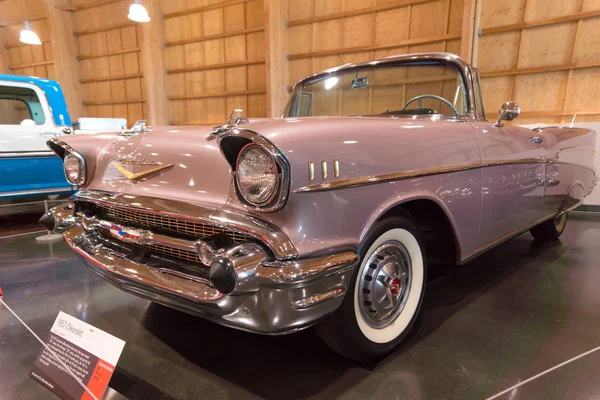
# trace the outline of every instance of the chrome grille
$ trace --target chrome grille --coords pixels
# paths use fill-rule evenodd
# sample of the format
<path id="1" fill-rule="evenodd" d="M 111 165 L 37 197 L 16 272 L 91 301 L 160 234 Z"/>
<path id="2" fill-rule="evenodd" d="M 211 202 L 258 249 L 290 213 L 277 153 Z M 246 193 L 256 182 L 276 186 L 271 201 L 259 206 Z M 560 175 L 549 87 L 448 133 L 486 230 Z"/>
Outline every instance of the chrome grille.
<path id="1" fill-rule="evenodd" d="M 166 215 L 152 213 L 141 210 L 123 208 L 93 203 L 86 203 L 91 209 L 94 215 L 102 219 L 123 225 L 146 229 L 153 231 L 162 231 L 166 233 L 174 233 L 196 239 L 203 239 L 215 235 L 223 233 L 227 234 L 234 244 L 238 244 L 250 239 L 251 237 L 242 233 L 236 232 L 204 223 L 174 217 Z"/>
<path id="2" fill-rule="evenodd" d="M 131 244 L 127 245 L 138 249 L 144 251 L 149 251 L 153 254 L 155 254 L 195 264 L 201 264 L 198 254 L 194 251 L 189 250 L 183 250 L 166 246 L 158 245 L 149 245 Z M 104 228 L 98 228 L 101 234 L 106 238 L 110 240 L 115 240 L 108 230 Z"/>

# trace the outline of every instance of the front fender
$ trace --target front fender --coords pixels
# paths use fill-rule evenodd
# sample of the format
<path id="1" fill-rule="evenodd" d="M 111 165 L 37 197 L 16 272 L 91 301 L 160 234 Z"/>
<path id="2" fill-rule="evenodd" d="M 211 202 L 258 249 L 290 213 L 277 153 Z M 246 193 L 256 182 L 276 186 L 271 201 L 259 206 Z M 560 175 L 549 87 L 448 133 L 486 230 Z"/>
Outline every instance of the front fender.
<path id="1" fill-rule="evenodd" d="M 434 203 L 441 209 L 449 224 L 457 247 L 457 261 L 462 260 L 463 248 L 462 238 L 459 233 L 457 224 L 452 214 L 442 199 L 434 191 L 419 190 L 412 193 L 405 195 L 400 198 L 392 198 L 388 199 L 373 211 L 369 217 L 366 225 L 361 233 L 360 242 L 363 243 L 375 223 L 385 217 L 385 215 L 391 213 L 395 209 L 414 201 L 429 201 Z"/>

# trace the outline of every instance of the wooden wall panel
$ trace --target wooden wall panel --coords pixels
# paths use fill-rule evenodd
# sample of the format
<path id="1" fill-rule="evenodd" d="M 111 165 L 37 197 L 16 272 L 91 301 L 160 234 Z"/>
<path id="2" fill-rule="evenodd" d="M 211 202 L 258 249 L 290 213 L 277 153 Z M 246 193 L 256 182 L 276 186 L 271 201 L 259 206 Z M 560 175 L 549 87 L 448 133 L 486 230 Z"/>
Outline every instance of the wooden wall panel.
<path id="1" fill-rule="evenodd" d="M 130 2 L 125 0 L 119 1 L 80 0 L 73 2 L 76 7 L 74 14 L 74 27 L 77 38 L 80 79 L 84 86 L 84 105 L 88 117 L 103 117 L 126 118 L 129 125 L 140 119 L 146 119 L 148 115 L 145 104 L 147 96 L 144 92 L 143 67 L 141 60 L 141 26 L 126 18 Z"/>
<path id="2" fill-rule="evenodd" d="M 77 38 L 79 78 L 81 82 L 86 114 L 90 116 L 125 117 L 130 122 L 149 117 L 148 73 L 155 77 L 165 70 L 167 93 L 161 95 L 169 115 L 160 120 L 175 123 L 214 124 L 222 122 L 233 108 L 243 108 L 249 116 L 277 115 L 285 100 L 282 88 L 311 73 L 349 62 L 359 62 L 405 53 L 435 51 L 464 52 L 465 16 L 471 6 L 464 0 L 161 0 L 152 14 L 153 21 L 159 20 L 164 31 L 164 49 L 155 39 L 156 53 L 165 63 L 149 72 L 143 26 L 126 18 L 130 0 L 71 0 L 74 29 Z M 483 35 L 475 39 L 474 63 L 481 70 L 487 114 L 492 119 L 500 103 L 509 100 L 519 101 L 524 111 L 517 123 L 538 122 L 569 122 L 576 111 L 582 120 L 600 119 L 600 99 L 597 86 L 600 64 L 600 0 L 477 0 L 479 14 L 475 20 Z M 59 79 L 45 0 L 26 0 L 28 17 L 44 42 L 42 46 L 26 46 L 17 41 L 23 18 L 22 0 L 2 0 L 0 4 L 0 30 L 4 47 L 2 65 L 12 73 Z M 389 88 L 374 88 L 370 106 L 389 97 Z M 349 95 L 341 93 L 336 104 L 345 107 Z M 273 15 L 268 12 L 279 1 L 285 2 Z M 286 39 L 266 37 L 267 29 Z M 278 91 L 276 102 L 268 92 Z"/>
<path id="3" fill-rule="evenodd" d="M 43 0 L 29 0 L 25 1 L 26 9 L 24 9 L 22 0 L 5 0 L 0 3 L 0 27 L 4 40 L 10 73 L 18 75 L 30 75 L 52 79 L 56 79 L 56 72 L 50 34 Z M 31 24 L 32 28 L 38 35 L 43 43 L 39 46 L 27 45 L 19 42 L 19 34 L 23 27 L 25 13 Z"/>
<path id="4" fill-rule="evenodd" d="M 262 0 L 192 1 L 178 1 L 162 0 L 161 5 L 165 20 L 166 47 L 165 51 L 171 119 L 171 124 L 215 124 L 222 123 L 234 108 L 242 108 L 249 117 L 266 117 L 266 93 L 265 38 L 264 32 L 265 20 Z"/>
<path id="5" fill-rule="evenodd" d="M 293 85 L 297 80 L 309 74 L 349 62 L 360 62 L 408 52 L 441 51 L 460 52 L 460 42 L 463 13 L 463 0 L 292 0 L 288 0 L 289 14 L 289 86 Z"/>
<path id="6" fill-rule="evenodd" d="M 548 123 L 570 123 L 574 114 L 578 114 L 577 121 L 596 120 L 600 117 L 600 99 L 597 95 L 597 82 L 600 65 L 600 3 L 596 0 L 510 0 L 499 2 L 492 0 L 481 0 L 480 27 L 483 35 L 479 38 L 476 64 L 481 70 L 485 105 L 489 119 L 495 118 L 497 108 L 505 101 L 512 100 L 521 104 L 523 115 L 513 123 L 522 124 L 539 122 Z"/>

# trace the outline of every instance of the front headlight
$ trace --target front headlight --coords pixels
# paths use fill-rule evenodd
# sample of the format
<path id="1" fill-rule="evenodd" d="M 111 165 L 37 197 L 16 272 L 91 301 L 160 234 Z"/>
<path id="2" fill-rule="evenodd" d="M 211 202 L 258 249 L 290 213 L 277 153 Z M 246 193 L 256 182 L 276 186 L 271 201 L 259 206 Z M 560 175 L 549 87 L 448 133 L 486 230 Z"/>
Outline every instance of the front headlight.
<path id="1" fill-rule="evenodd" d="M 81 155 L 75 153 L 67 152 L 64 158 L 63 163 L 64 171 L 66 178 L 69 183 L 73 185 L 80 186 L 84 184 L 86 175 L 85 165 L 85 161 Z"/>
<path id="2" fill-rule="evenodd" d="M 275 159 L 265 149 L 258 145 L 249 144 L 240 153 L 237 160 L 236 177 L 236 181 L 239 192 L 246 202 L 258 207 L 268 205 L 275 197 L 279 189 L 280 183 L 280 177 Z"/>

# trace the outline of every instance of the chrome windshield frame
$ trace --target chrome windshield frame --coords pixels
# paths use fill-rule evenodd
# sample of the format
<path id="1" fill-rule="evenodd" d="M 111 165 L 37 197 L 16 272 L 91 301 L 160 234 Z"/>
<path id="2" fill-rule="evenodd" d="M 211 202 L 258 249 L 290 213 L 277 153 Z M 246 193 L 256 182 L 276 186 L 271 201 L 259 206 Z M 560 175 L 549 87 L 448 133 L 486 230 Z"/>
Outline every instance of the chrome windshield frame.
<path id="1" fill-rule="evenodd" d="M 453 64 L 456 68 L 462 79 L 465 86 L 468 113 L 458 116 L 442 116 L 443 118 L 448 117 L 452 119 L 464 119 L 470 121 L 478 121 L 480 117 L 477 111 L 477 107 L 474 94 L 474 88 L 473 73 L 470 66 L 462 58 L 452 53 L 439 53 L 421 53 L 392 56 L 383 59 L 360 63 L 350 63 L 329 69 L 304 77 L 296 82 L 292 91 L 292 98 L 290 99 L 291 107 L 285 107 L 291 111 L 295 108 L 295 98 L 304 85 L 317 82 L 333 76 L 341 72 L 345 72 L 357 69 L 372 69 L 384 67 L 388 67 L 414 65 L 431 65 L 432 63 L 447 64 Z"/>

